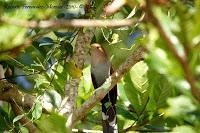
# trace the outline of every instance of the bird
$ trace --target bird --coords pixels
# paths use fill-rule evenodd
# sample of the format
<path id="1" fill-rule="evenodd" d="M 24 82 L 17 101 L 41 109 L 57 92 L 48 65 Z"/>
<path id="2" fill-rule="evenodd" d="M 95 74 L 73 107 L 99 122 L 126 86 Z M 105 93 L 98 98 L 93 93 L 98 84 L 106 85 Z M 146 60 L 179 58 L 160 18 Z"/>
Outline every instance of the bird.
<path id="1" fill-rule="evenodd" d="M 91 45 L 91 76 L 93 85 L 95 89 L 96 89 L 102 85 L 106 80 L 113 72 L 112 66 L 110 61 L 109 60 L 105 51 L 101 45 L 97 43 L 95 43 Z M 118 133 L 117 123 L 116 110 L 117 92 L 117 85 L 112 88 L 101 101 L 102 111 L 102 123 L 103 133 Z"/>

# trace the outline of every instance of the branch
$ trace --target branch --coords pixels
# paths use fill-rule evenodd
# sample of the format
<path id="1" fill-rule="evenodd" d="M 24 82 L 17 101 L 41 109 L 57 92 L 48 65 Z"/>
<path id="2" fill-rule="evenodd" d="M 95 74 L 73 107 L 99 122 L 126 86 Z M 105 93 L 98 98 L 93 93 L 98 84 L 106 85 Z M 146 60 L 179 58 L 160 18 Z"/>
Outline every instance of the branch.
<path id="1" fill-rule="evenodd" d="M 67 125 L 67 127 L 72 127 L 72 125 L 73 113 L 76 107 L 76 101 L 78 90 L 79 85 L 80 81 L 80 77 L 76 78 L 73 78 L 69 81 L 68 82 L 65 86 L 65 97 L 62 103 L 62 105 L 60 111 L 61 114 L 67 114 L 68 118 Z M 76 40 L 75 52 L 73 56 L 73 61 L 74 59 L 76 66 L 77 64 L 77 68 L 81 70 L 83 69 L 86 53 L 88 52 L 87 45 L 90 44 L 91 40 L 92 40 L 93 34 L 94 33 L 90 32 L 83 33 L 82 30 L 81 30 L 78 35 L 77 42 Z"/>
<path id="2" fill-rule="evenodd" d="M 0 19 L 0 23 L 5 23 L 22 27 L 31 28 L 35 28 L 48 29 L 52 28 L 54 29 L 61 28 L 78 27 L 118 27 L 134 25 L 134 23 L 136 23 L 137 22 L 132 19 L 114 20 L 96 20 L 84 19 L 80 19 L 62 20 L 54 20 L 38 21 L 40 22 L 36 21 L 18 20 L 2 17 Z"/>
<path id="3" fill-rule="evenodd" d="M 190 68 L 186 59 L 184 56 L 179 55 L 173 43 L 170 38 L 171 37 L 168 37 L 159 21 L 153 13 L 152 11 L 151 2 L 150 0 L 146 0 L 147 5 L 146 10 L 147 16 L 148 14 L 148 19 L 158 30 L 160 34 L 165 41 L 167 43 L 165 43 L 171 52 L 175 57 L 180 64 L 185 74 L 185 77 L 189 84 L 190 84 L 192 94 L 200 103 L 200 92 L 199 87 L 198 89 L 195 83 L 195 78 L 191 70 L 190 69 Z"/>
<path id="4" fill-rule="evenodd" d="M 32 121 L 25 116 L 23 116 L 19 121 L 20 123 L 28 129 L 30 133 L 34 133 L 34 132 L 38 131 L 38 130 L 34 124 L 33 125 Z M 16 116 L 23 115 L 24 113 L 20 107 L 13 101 L 11 102 L 10 102 L 12 109 Z"/>
<path id="5" fill-rule="evenodd" d="M 113 14 L 118 11 L 126 4 L 127 0 L 113 0 L 111 4 L 110 4 L 104 8 L 104 11 L 107 16 L 109 16 Z"/>
<path id="6" fill-rule="evenodd" d="M 133 9 L 134 8 L 136 7 L 137 3 L 135 1 L 131 0 L 112 0 L 112 2 L 104 8 L 104 13 L 107 17 L 108 16 L 112 15 L 118 11 L 125 5 L 126 5 Z"/>
<path id="7" fill-rule="evenodd" d="M 3 81 L 0 81 L 0 100 L 9 102 L 11 105 L 12 109 L 14 112 L 16 116 L 24 114 L 24 113 L 20 107 L 20 106 L 24 106 L 30 108 L 31 108 L 36 98 L 31 95 L 27 94 L 24 95 L 18 91 L 16 86 L 10 83 L 5 80 L 1 80 Z M 35 132 L 37 129 L 34 125 L 28 118 L 24 116 L 23 118 L 19 120 L 21 124 L 25 126 L 31 133 Z"/>
<path id="8" fill-rule="evenodd" d="M 22 92 L 18 91 L 17 86 L 8 82 L 5 80 L 1 80 L 0 83 L 0 100 L 10 102 L 14 100 L 18 105 L 27 107 L 31 108 L 32 107 L 35 100 L 35 97 L 29 94 L 23 94 Z"/>
<path id="9" fill-rule="evenodd" d="M 0 79 L 1 79 L 5 78 L 3 66 L 0 64 Z"/>
<path id="10" fill-rule="evenodd" d="M 5 101 L 9 103 L 13 102 L 14 101 L 17 105 L 27 108 L 31 109 L 30 108 L 34 105 L 36 100 L 37 100 L 36 96 L 30 95 L 32 94 L 25 93 L 21 91 L 19 91 L 18 87 L 15 85 L 5 80 L 0 80 L 0 100 Z M 44 113 L 48 113 L 53 111 L 54 110 L 54 106 L 52 105 L 53 106 L 48 106 L 46 105 L 45 107 L 45 103 L 48 102 L 49 104 L 49 100 L 43 96 L 38 99 L 42 102 L 43 110 Z"/>
<path id="11" fill-rule="evenodd" d="M 122 77 L 124 74 L 130 70 L 132 66 L 143 59 L 146 49 L 141 46 L 137 46 L 135 50 L 126 60 L 119 68 L 117 71 L 116 71 L 108 78 L 107 79 L 103 85 L 94 91 L 94 93 L 87 101 L 83 103 L 81 107 L 75 111 L 73 121 L 72 123 L 74 124 L 74 123 L 82 118 L 86 115 L 88 111 L 92 109 L 97 103 L 98 102 L 113 88 Z"/>

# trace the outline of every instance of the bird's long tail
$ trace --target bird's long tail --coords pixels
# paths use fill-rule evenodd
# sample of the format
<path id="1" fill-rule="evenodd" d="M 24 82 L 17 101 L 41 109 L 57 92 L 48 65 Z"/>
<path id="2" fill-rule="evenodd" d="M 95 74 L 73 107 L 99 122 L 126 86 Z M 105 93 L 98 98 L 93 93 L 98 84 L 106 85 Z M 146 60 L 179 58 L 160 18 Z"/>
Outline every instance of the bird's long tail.
<path id="1" fill-rule="evenodd" d="M 117 98 L 117 86 L 116 86 L 101 100 L 102 106 L 102 119 L 103 133 L 118 133 L 117 125 L 116 108 L 115 106 Z"/>

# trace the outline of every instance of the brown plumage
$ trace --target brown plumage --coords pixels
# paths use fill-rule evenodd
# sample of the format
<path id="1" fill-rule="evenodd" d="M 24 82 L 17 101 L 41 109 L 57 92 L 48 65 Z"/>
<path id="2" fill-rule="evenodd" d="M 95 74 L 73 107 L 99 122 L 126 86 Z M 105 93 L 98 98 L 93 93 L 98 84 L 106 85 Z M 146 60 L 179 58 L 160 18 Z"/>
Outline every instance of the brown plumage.
<path id="1" fill-rule="evenodd" d="M 110 61 L 108 59 L 106 54 L 104 50 L 101 46 L 100 44 L 96 44 L 96 43 L 91 45 L 91 71 L 92 81 L 95 89 L 101 86 L 109 76 L 112 72 L 112 69 Z M 118 132 L 117 127 L 116 110 L 115 103 L 116 105 L 117 95 L 117 86 L 116 86 L 101 100 L 102 106 L 102 119 L 103 132 L 106 133 L 116 133 Z"/>

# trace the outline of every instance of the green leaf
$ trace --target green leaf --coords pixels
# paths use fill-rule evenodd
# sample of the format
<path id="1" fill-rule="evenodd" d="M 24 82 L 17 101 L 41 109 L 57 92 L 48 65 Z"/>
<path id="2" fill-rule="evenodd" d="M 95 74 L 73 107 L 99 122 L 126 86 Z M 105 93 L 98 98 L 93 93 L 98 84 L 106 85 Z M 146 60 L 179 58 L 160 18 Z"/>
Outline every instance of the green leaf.
<path id="1" fill-rule="evenodd" d="M 62 32 L 54 31 L 54 34 L 58 37 L 62 38 L 63 37 L 70 38 L 73 34 L 73 32 Z"/>
<path id="2" fill-rule="evenodd" d="M 57 92 L 54 90 L 46 90 L 42 97 L 41 96 L 42 102 L 43 107 L 47 110 L 52 110 L 53 107 L 55 109 L 60 107 L 61 102 L 62 98 L 61 100 L 61 95 Z"/>
<path id="3" fill-rule="evenodd" d="M 136 114 L 134 114 L 125 109 L 125 107 L 123 106 L 117 106 L 117 113 L 118 115 L 122 115 L 124 118 L 132 120 L 136 120 L 137 118 Z"/>
<path id="4" fill-rule="evenodd" d="M 3 104 L 0 108 L 0 124 L 1 122 L 0 128 L 0 132 L 2 132 L 7 129 L 8 129 L 8 126 L 13 124 L 11 123 L 13 122 L 10 122 L 9 116 L 7 112 L 2 108 L 4 107 Z"/>
<path id="5" fill-rule="evenodd" d="M 148 99 L 148 95 L 147 94 L 149 93 L 145 92 L 143 93 L 139 92 L 133 84 L 131 79 L 130 74 L 127 74 L 124 78 L 124 87 L 126 95 L 131 104 L 134 108 L 136 110 L 137 114 L 140 114 L 144 107 Z"/>
<path id="6" fill-rule="evenodd" d="M 172 132 L 181 133 L 197 133 L 194 128 L 193 128 L 190 126 L 182 125 L 184 126 L 178 126 L 174 128 L 173 128 Z"/>
<path id="7" fill-rule="evenodd" d="M 45 42 L 47 43 L 43 43 L 39 44 L 39 47 L 44 46 L 54 45 L 52 44 L 54 43 Z"/>
<path id="8" fill-rule="evenodd" d="M 41 117 L 42 113 L 42 106 L 41 102 L 37 101 L 34 105 L 33 109 L 32 110 L 32 117 L 35 119 L 39 119 Z"/>
<path id="9" fill-rule="evenodd" d="M 2 33 L 4 34 L 1 34 L 0 39 L 0 52 L 3 51 L 7 51 L 16 47 L 22 45 L 25 39 L 24 37 L 26 32 L 26 29 L 24 28 L 22 28 L 10 25 L 1 25 L 0 29 L 0 33 Z"/>
<path id="10" fill-rule="evenodd" d="M 35 124 L 36 122 L 38 128 L 40 129 L 42 133 L 69 133 L 69 130 L 65 127 L 66 119 L 66 118 L 55 113 L 51 113 L 53 114 L 43 114 L 41 118 L 35 121 Z"/>
<path id="11" fill-rule="evenodd" d="M 194 105 L 189 97 L 185 96 L 180 96 L 173 98 L 169 98 L 167 101 L 167 102 L 169 106 L 169 107 L 164 110 L 163 111 L 167 117 L 170 116 L 175 117 L 179 116 L 181 117 L 188 114 L 190 112 L 192 112 L 196 110 L 197 109 L 195 105 Z"/>
<path id="12" fill-rule="evenodd" d="M 145 128 L 146 128 L 155 132 L 166 132 L 164 131 L 169 132 L 169 129 L 166 128 L 162 126 L 156 125 L 157 124 L 151 125 L 147 124 L 146 126 L 145 124 Z"/>
<path id="13" fill-rule="evenodd" d="M 20 133 L 29 133 L 29 130 L 20 124 L 19 126 L 20 130 Z"/>
<path id="14" fill-rule="evenodd" d="M 53 40 L 51 38 L 47 37 L 44 37 L 42 38 L 37 41 L 39 43 L 39 47 L 44 46 L 49 46 L 54 44 Z"/>
<path id="15" fill-rule="evenodd" d="M 80 78 L 82 75 L 82 70 L 78 68 L 74 61 L 70 61 L 65 64 L 65 68 L 63 69 L 66 69 L 71 77 L 76 78 Z"/>
<path id="16" fill-rule="evenodd" d="M 35 83 L 34 88 L 44 88 L 49 85 L 49 82 L 47 78 L 46 77 L 47 73 L 45 76 L 41 74 L 38 74 L 36 78 L 34 78 Z"/>
<path id="17" fill-rule="evenodd" d="M 140 61 L 131 68 L 130 73 L 131 79 L 133 83 L 137 90 L 138 91 L 142 93 L 146 91 L 147 91 L 148 85 L 148 80 L 147 76 L 148 66 L 142 61 Z"/>
<path id="18" fill-rule="evenodd" d="M 21 119 L 26 115 L 24 114 L 16 116 L 13 120 L 13 124 Z"/>
<path id="19" fill-rule="evenodd" d="M 174 90 L 173 90 L 174 88 L 173 87 L 165 76 L 165 75 L 160 74 L 152 70 L 148 72 L 149 86 L 149 94 L 150 100 L 148 105 L 148 109 L 151 110 L 157 110 L 159 108 L 166 106 L 166 101 L 168 98 L 168 97 L 172 96 Z"/>
<path id="20" fill-rule="evenodd" d="M 148 64 L 151 68 L 156 70 L 160 73 L 162 74 L 166 74 L 168 73 L 171 68 L 172 70 L 172 63 L 167 55 L 166 51 L 162 50 L 164 49 L 157 48 L 155 49 L 154 50 L 154 51 L 148 55 L 147 60 L 146 60 Z"/>

